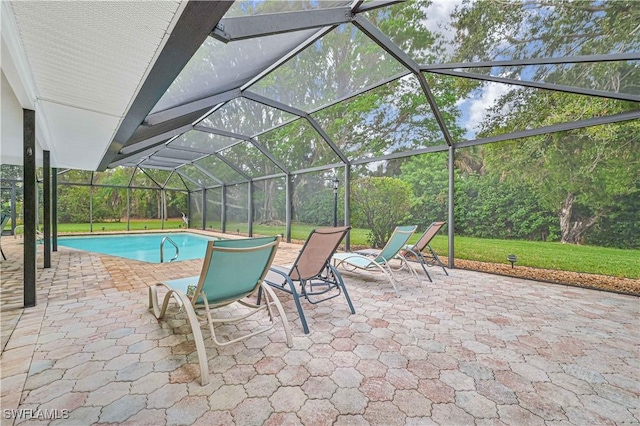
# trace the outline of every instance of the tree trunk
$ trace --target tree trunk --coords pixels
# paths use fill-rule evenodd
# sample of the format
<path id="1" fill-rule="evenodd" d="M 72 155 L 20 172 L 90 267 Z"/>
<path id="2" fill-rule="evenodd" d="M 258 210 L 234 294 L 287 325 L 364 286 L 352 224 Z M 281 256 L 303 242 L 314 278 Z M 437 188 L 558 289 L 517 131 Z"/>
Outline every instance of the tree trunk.
<path id="1" fill-rule="evenodd" d="M 581 221 L 571 221 L 573 209 L 573 204 L 575 200 L 575 196 L 573 193 L 569 193 L 565 199 L 559 215 L 561 234 L 561 243 L 578 244 L 581 242 L 583 234 L 597 222 L 599 215 L 593 216 Z"/>
<path id="2" fill-rule="evenodd" d="M 274 220 L 275 216 L 272 205 L 275 194 L 275 184 L 274 180 L 269 180 L 265 185 L 264 198 L 262 212 L 262 223 L 270 223 Z"/>

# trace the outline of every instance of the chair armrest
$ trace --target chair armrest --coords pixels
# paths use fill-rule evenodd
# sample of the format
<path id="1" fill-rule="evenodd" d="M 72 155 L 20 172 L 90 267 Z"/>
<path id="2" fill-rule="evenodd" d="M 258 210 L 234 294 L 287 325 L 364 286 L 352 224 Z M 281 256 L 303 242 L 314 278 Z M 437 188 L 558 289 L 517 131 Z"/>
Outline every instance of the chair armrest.
<path id="1" fill-rule="evenodd" d="M 289 274 L 281 270 L 277 269 L 273 267 L 270 267 L 268 271 L 278 274 L 284 278 L 286 282 L 287 282 L 291 285 L 293 285 L 293 282 Z M 267 279 L 268 274 L 266 277 L 265 275 L 264 281 L 268 284 L 279 285 L 277 284 L 272 282 Z"/>

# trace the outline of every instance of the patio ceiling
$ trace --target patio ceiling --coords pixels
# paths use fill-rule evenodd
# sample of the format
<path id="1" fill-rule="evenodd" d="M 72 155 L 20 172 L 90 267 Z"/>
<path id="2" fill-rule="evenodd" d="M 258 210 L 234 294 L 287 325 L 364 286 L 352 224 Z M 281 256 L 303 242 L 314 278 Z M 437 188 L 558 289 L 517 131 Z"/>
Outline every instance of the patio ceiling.
<path id="1" fill-rule="evenodd" d="M 134 129 L 145 117 L 228 8 L 231 2 L 184 2 L 173 0 L 157 2 L 2 2 L 2 73 L 3 77 L 2 100 L 2 164 L 22 164 L 22 108 L 36 110 L 36 138 L 40 149 L 50 150 L 52 167 L 96 170 L 115 137 L 124 129 L 132 126 L 131 121 L 137 119 Z"/>
<path id="2" fill-rule="evenodd" d="M 504 77 L 502 70 L 517 67 L 557 66 L 625 61 L 637 67 L 638 54 L 631 51 L 601 52 L 579 57 L 513 59 L 468 63 L 425 63 L 403 48 L 402 41 L 384 33 L 377 25 L 388 13 L 388 7 L 401 2 L 395 0 L 349 1 L 211 2 L 135 3 L 125 20 L 117 3 L 95 6 L 66 2 L 55 18 L 44 17 L 40 3 L 2 3 L 14 20 L 13 29 L 26 53 L 24 63 L 34 80 L 31 97 L 38 111 L 41 145 L 52 152 L 54 166 L 98 170 L 120 166 L 176 170 L 181 176 L 207 176 L 193 179 L 198 188 L 231 184 L 386 160 L 437 151 L 639 118 L 639 110 L 558 124 L 486 138 L 453 136 L 449 129 L 456 125 L 441 110 L 431 82 L 438 75 L 450 78 L 477 80 L 533 90 L 539 89 L 622 100 L 640 101 L 638 93 L 601 91 L 578 82 L 571 85 Z M 369 142 L 365 122 L 360 129 L 336 129 L 335 120 L 358 96 L 378 91 L 394 93 L 413 92 L 420 98 L 421 108 L 401 124 L 404 133 L 386 135 L 386 148 L 374 155 L 364 149 Z M 294 142 L 315 153 L 312 164 L 289 159 L 278 138 L 299 136 Z M 331 43 L 358 46 L 360 64 L 346 63 L 327 46 Z M 405 136 L 418 134 L 420 123 L 432 122 L 428 137 L 408 146 Z M 48 37 L 56 41 L 57 57 L 42 51 Z M 124 28 L 111 40 L 105 21 Z M 142 36 L 156 41 L 142 46 L 129 42 Z M 68 47 L 80 36 L 87 40 L 77 51 Z M 2 67 L 12 87 L 18 74 Z M 388 116 L 393 120 L 393 98 L 385 99 Z M 53 25 L 52 35 L 37 30 L 44 25 Z M 307 64 L 308 75 L 300 76 L 299 64 Z M 59 66 L 52 58 L 65 57 L 64 67 Z M 17 92 L 22 107 L 32 108 Z M 3 50 L 5 45 L 5 17 L 3 13 Z M 261 164 L 250 159 L 262 157 Z M 10 55 L 15 63 L 19 54 Z M 85 44 L 100 52 L 94 53 Z"/>

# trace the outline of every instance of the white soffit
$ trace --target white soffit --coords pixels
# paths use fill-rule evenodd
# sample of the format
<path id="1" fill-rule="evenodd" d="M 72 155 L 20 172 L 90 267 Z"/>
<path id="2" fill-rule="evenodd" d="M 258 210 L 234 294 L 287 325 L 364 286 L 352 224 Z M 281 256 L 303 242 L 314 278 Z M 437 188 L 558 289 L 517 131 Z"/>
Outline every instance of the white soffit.
<path id="1" fill-rule="evenodd" d="M 95 170 L 128 108 L 152 66 L 182 10 L 180 1 L 13 1 L 11 6 L 18 34 L 37 92 L 36 110 L 45 116 L 36 115 L 36 122 L 40 117 L 47 127 L 41 134 L 46 140 L 42 141 L 52 152 L 52 166 Z"/>
<path id="2" fill-rule="evenodd" d="M 104 147 L 110 143 L 111 137 L 117 128 L 120 118 L 91 111 L 73 108 L 65 105 L 39 100 L 36 111 L 36 119 L 41 112 L 46 118 L 51 141 L 49 149 L 55 156 L 55 167 L 62 168 L 87 169 L 95 170 L 95 167 L 78 167 L 78 164 L 97 166 L 102 159 Z"/>

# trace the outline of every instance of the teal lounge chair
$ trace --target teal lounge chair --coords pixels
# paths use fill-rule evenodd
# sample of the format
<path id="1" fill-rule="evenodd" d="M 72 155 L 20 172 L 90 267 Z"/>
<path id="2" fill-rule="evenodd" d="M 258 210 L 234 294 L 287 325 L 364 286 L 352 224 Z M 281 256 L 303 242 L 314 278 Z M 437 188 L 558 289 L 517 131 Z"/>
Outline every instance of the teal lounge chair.
<path id="1" fill-rule="evenodd" d="M 201 382 L 204 387 L 208 382 L 208 361 L 198 319 L 195 308 L 203 308 L 214 343 L 220 346 L 231 344 L 269 330 L 273 328 L 274 322 L 272 307 L 276 307 L 282 320 L 288 345 L 292 342 L 289 325 L 282 306 L 274 292 L 263 280 L 272 262 L 280 241 L 279 237 L 273 237 L 210 241 L 208 244 L 201 274 L 197 276 L 163 282 L 150 286 L 149 291 L 149 305 L 157 319 L 162 319 L 165 315 L 169 300 L 173 297 L 186 314 L 192 329 L 201 371 Z M 237 322 L 266 309 L 272 324 L 228 341 L 219 341 L 215 333 L 214 323 Z M 210 310 L 231 304 L 235 302 L 249 308 L 249 311 L 233 317 L 213 318 Z M 251 302 L 245 299 L 257 293 L 262 288 L 267 303 L 260 305 Z M 158 287 L 167 287 L 161 309 L 158 303 Z"/>
<path id="2" fill-rule="evenodd" d="M 369 249 L 350 253 L 335 253 L 332 258 L 336 267 L 341 267 L 348 271 L 353 271 L 358 269 L 372 271 L 380 271 L 386 275 L 393 287 L 397 296 L 398 294 L 395 277 L 389 263 L 393 258 L 398 259 L 401 263 L 401 267 L 406 266 L 420 284 L 420 279 L 412 268 L 408 264 L 400 252 L 417 228 L 416 226 L 397 226 L 382 250 Z"/>

